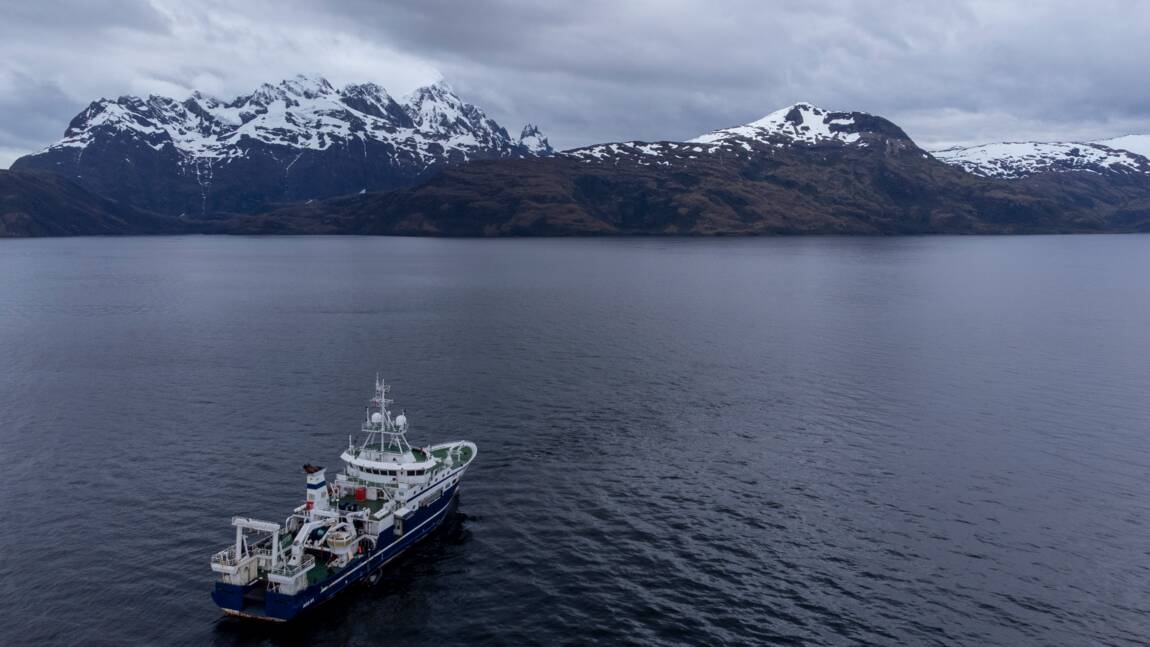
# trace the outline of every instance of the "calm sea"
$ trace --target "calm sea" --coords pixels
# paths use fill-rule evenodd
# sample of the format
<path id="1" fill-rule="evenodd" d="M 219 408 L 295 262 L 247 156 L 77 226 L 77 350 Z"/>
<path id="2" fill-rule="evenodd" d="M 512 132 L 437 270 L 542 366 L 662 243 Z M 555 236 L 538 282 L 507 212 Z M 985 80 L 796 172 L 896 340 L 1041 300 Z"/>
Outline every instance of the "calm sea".
<path id="1" fill-rule="evenodd" d="M 1135 645 L 1150 634 L 1150 235 L 1061 237 L 503 240 L 201 237 L 0 241 L 0 643 L 7 645 L 458 644 Z M 211 601 L 208 557 L 230 541 L 234 513 L 279 520 L 304 497 L 304 461 L 336 467 L 349 433 L 356 429 L 377 369 L 392 382 L 417 444 L 468 438 L 481 447 L 453 519 L 373 587 L 361 587 L 286 630 L 225 620 Z"/>

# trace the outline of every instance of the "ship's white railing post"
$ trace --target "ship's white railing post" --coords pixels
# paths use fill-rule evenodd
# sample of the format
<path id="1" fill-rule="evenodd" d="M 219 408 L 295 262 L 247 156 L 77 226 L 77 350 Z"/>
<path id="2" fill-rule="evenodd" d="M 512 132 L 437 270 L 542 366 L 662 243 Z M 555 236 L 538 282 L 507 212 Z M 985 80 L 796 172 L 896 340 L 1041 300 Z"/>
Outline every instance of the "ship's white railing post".
<path id="1" fill-rule="evenodd" d="M 273 531 L 272 536 L 271 564 L 274 569 L 278 562 L 278 556 L 280 551 L 279 540 L 279 530 Z"/>

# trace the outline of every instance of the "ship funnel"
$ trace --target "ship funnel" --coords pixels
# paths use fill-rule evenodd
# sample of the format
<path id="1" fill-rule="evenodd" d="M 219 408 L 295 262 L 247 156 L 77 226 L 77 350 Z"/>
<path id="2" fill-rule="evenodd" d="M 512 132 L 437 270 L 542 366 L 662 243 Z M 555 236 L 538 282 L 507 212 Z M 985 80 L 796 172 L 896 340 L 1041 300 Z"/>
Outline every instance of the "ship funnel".
<path id="1" fill-rule="evenodd" d="M 324 468 L 312 465 L 305 465 L 304 469 L 306 473 L 307 487 L 307 504 L 309 509 L 317 509 L 326 510 L 330 508 L 330 498 L 328 494 Z"/>

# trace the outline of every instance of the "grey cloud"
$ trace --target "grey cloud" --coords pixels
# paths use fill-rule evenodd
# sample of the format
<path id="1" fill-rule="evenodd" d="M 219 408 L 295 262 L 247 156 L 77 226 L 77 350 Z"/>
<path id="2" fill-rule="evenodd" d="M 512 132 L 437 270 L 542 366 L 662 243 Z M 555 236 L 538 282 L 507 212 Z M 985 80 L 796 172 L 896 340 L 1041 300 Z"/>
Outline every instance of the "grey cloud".
<path id="1" fill-rule="evenodd" d="M 1027 130 L 1058 138 L 1066 125 L 1089 121 L 1101 135 L 1116 121 L 1147 125 L 1149 88 L 1136 82 L 1150 46 L 1150 5 L 1127 2 L 962 3 L 797 1 L 793 2 L 575 2 L 536 10 L 534 2 L 506 0 L 493 3 L 406 2 L 393 11 L 371 12 L 372 2 L 352 3 L 350 10 L 363 25 L 438 63 L 459 85 L 509 97 L 508 105 L 533 104 L 544 117 L 568 111 L 572 88 L 592 92 L 589 102 L 603 125 L 568 132 L 566 119 L 548 126 L 562 134 L 562 143 L 586 143 L 619 132 L 612 124 L 628 125 L 630 136 L 641 138 L 683 137 L 718 126 L 743 122 L 800 98 L 836 108 L 866 110 L 894 118 L 929 109 L 982 116 L 995 138 L 1011 138 L 1018 118 L 1034 122 Z M 928 139 L 964 140 L 963 132 L 931 133 Z"/>
<path id="2" fill-rule="evenodd" d="M 161 32 L 166 31 L 168 26 L 162 14 L 146 0 L 58 0 L 39 2 L 22 2 L 14 0 L 3 4 L 3 13 L 6 23 L 14 30 L 26 27 L 38 32 L 45 26 L 51 26 L 52 36 L 59 37 L 78 32 L 89 32 L 94 28 L 113 25 L 122 28 Z"/>
<path id="3" fill-rule="evenodd" d="M 0 87 L 10 96 L 0 100 L 0 152 L 45 145 L 61 134 L 68 118 L 98 95 L 156 91 L 185 92 L 196 86 L 223 96 L 299 72 L 325 74 L 336 83 L 373 80 L 398 94 L 441 73 L 467 99 L 484 107 L 511 130 L 528 121 L 539 123 L 559 148 L 620 139 L 680 139 L 752 119 L 801 99 L 831 108 L 863 110 L 892 118 L 925 146 L 1007 139 L 1095 138 L 1150 130 L 1150 86 L 1141 82 L 1141 68 L 1150 55 L 1150 3 L 1114 1 L 1033 3 L 789 0 L 539 2 L 532 0 L 496 0 L 481 2 L 347 0 L 336 4 L 299 0 L 202 1 L 194 6 L 170 0 L 143 2 L 43 2 L 14 5 L 0 29 Z"/>

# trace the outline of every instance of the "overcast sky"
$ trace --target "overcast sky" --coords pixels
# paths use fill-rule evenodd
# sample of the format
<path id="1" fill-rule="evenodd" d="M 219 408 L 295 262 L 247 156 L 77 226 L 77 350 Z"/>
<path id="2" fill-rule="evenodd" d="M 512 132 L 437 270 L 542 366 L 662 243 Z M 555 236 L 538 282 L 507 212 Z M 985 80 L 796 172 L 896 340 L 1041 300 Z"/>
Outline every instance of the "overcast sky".
<path id="1" fill-rule="evenodd" d="M 375 81 L 397 96 L 443 76 L 468 101 L 479 105 L 515 134 L 525 121 L 537 122 L 558 148 L 622 139 L 683 139 L 717 128 L 746 122 L 800 100 L 828 108 L 871 112 L 894 120 L 924 147 L 1023 139 L 1090 139 L 1150 131 L 1150 1 L 959 2 L 803 0 L 799 1 L 555 0 L 340 0 L 0 0 L 0 167 L 59 138 L 70 119 L 95 97 L 153 93 L 184 97 L 194 88 L 227 98 L 298 73 L 323 75 L 336 84 Z"/>

